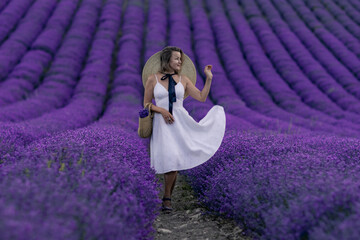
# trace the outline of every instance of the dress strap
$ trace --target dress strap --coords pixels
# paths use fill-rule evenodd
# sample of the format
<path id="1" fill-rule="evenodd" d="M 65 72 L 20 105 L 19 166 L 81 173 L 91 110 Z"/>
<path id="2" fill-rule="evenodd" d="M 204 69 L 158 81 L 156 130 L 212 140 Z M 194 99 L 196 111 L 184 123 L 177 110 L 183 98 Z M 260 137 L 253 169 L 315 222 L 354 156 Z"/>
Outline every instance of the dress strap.
<path id="1" fill-rule="evenodd" d="M 157 83 L 158 81 L 158 79 L 156 74 L 154 74 L 156 78 Z"/>
<path id="2" fill-rule="evenodd" d="M 181 76 L 180 74 L 180 78 L 179 82 L 181 82 Z"/>

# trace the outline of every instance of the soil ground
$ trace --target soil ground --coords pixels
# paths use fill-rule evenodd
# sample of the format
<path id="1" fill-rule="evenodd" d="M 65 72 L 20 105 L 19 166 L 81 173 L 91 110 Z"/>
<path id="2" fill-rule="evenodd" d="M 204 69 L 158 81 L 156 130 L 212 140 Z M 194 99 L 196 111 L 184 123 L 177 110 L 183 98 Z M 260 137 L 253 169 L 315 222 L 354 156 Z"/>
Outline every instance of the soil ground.
<path id="1" fill-rule="evenodd" d="M 160 213 L 154 223 L 154 228 L 156 231 L 154 238 L 155 240 L 196 239 L 202 240 L 203 239 L 233 239 L 250 240 L 251 238 L 245 235 L 240 227 L 233 220 L 209 214 L 207 214 L 208 210 L 198 202 L 191 187 L 186 181 L 186 177 L 182 174 L 178 174 L 177 180 L 172 197 L 172 205 L 173 211 L 170 213 Z M 159 182 L 163 183 L 163 175 L 158 175 Z M 161 199 L 163 195 L 163 191 L 161 191 L 160 196 Z"/>

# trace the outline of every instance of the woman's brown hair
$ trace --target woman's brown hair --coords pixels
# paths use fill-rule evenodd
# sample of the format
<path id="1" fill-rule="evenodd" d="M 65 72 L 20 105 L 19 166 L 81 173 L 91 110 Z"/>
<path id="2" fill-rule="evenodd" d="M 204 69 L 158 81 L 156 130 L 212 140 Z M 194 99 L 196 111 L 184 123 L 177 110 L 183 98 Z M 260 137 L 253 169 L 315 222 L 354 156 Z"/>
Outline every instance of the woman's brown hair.
<path id="1" fill-rule="evenodd" d="M 161 51 L 160 58 L 160 72 L 164 73 L 165 72 L 170 70 L 171 69 L 169 64 L 172 53 L 174 51 L 180 52 L 181 56 L 181 65 L 183 64 L 184 60 L 184 55 L 183 51 L 179 48 L 174 46 L 167 46 Z M 179 73 L 176 71 L 175 69 L 175 73 Z"/>

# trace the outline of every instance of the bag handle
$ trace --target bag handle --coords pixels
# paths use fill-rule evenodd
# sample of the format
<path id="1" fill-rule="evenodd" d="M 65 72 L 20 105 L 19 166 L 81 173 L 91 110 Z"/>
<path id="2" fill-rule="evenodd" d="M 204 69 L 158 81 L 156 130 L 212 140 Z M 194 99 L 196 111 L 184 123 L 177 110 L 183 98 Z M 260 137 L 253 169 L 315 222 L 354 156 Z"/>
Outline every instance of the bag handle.
<path id="1" fill-rule="evenodd" d="M 150 102 L 149 102 L 147 103 L 146 103 L 144 108 L 148 108 L 149 114 L 151 117 L 152 118 L 153 118 L 153 114 L 154 114 L 152 110 L 151 111 L 151 106 L 154 105 Z"/>

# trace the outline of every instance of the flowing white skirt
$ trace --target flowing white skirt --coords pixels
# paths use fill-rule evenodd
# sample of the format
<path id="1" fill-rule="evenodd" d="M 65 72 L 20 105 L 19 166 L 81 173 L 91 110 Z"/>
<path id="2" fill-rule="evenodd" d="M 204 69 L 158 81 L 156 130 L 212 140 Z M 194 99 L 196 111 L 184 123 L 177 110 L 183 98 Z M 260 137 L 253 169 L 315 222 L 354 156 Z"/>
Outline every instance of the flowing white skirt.
<path id="1" fill-rule="evenodd" d="M 168 172 L 189 169 L 197 166 L 205 162 L 213 156 L 220 146 L 225 132 L 226 121 L 224 109 L 221 105 L 214 105 L 209 111 L 204 118 L 197 122 L 192 118 L 184 107 L 177 107 L 173 109 L 173 114 L 175 121 L 171 124 L 167 124 L 160 113 L 155 113 L 153 121 L 153 130 L 150 142 L 150 149 L 151 167 L 155 169 L 156 173 L 160 174 Z"/>

